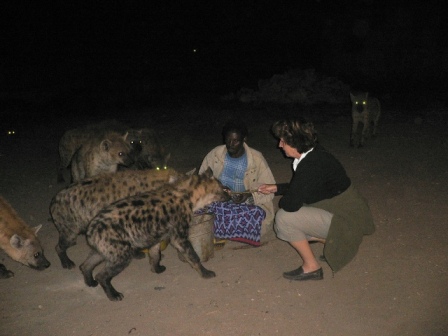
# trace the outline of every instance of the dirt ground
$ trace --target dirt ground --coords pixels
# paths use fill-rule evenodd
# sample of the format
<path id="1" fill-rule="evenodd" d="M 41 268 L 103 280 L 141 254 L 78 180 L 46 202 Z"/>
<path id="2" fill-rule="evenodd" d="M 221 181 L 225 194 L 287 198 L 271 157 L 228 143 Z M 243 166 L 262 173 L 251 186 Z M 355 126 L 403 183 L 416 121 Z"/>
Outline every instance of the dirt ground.
<path id="1" fill-rule="evenodd" d="M 0 192 L 30 225 L 44 224 L 39 236 L 52 267 L 39 272 L 11 260 L 4 252 L 0 250 L 0 261 L 16 274 L 13 278 L 0 280 L 0 335 L 332 335 L 448 335 L 448 236 L 447 232 L 448 166 L 448 144 L 446 131 L 437 125 L 415 122 L 413 118 L 393 118 L 394 111 L 386 111 L 380 125 L 378 137 L 361 149 L 348 148 L 350 121 L 348 113 L 315 118 L 320 140 L 345 166 L 353 182 L 368 200 L 378 229 L 373 235 L 365 237 L 356 258 L 334 276 L 326 263 L 322 263 L 325 280 L 310 282 L 296 282 L 285 280 L 281 273 L 300 266 L 300 258 L 288 244 L 277 239 L 272 232 L 266 245 L 255 249 L 232 241 L 203 265 L 218 275 L 212 279 L 203 279 L 185 263 L 180 261 L 175 250 L 170 246 L 164 252 L 162 263 L 168 268 L 160 275 L 151 273 L 147 259 L 134 260 L 129 267 L 113 280 L 113 285 L 125 295 L 122 302 L 110 302 L 101 288 L 90 288 L 85 285 L 79 269 L 67 270 L 62 268 L 54 248 L 59 236 L 49 217 L 48 207 L 51 199 L 63 186 L 55 183 L 58 161 L 57 144 L 63 131 L 74 126 L 70 118 L 59 118 L 52 126 L 37 122 L 32 131 L 10 139 L 2 138 L 0 149 Z M 230 109 L 210 110 L 179 109 L 173 118 L 173 111 L 143 110 L 126 112 L 126 119 L 135 124 L 158 127 L 171 154 L 170 166 L 184 172 L 199 166 L 203 156 L 213 147 L 221 143 L 220 130 L 228 115 L 239 115 L 256 121 L 250 125 L 249 145 L 263 152 L 278 182 L 289 181 L 291 174 L 290 161 L 283 157 L 269 131 L 269 125 L 282 113 L 268 109 L 240 110 Z M 78 266 L 85 260 L 88 251 L 84 238 L 80 235 L 77 245 L 67 251 Z M 316 256 L 321 254 L 323 245 L 313 244 Z"/>

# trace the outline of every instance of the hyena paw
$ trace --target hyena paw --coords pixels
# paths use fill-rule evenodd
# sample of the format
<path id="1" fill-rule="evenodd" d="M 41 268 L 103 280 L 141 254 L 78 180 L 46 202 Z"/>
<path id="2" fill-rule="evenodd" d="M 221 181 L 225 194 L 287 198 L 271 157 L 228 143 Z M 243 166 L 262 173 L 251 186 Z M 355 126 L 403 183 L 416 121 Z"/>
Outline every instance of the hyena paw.
<path id="1" fill-rule="evenodd" d="M 162 265 L 157 265 L 153 267 L 153 272 L 158 274 L 163 273 L 166 269 L 166 267 Z"/>
<path id="2" fill-rule="evenodd" d="M 104 289 L 108 298 L 112 301 L 120 301 L 124 298 L 123 294 L 117 291 L 113 288 L 109 288 L 111 289 Z"/>
<path id="3" fill-rule="evenodd" d="M 212 278 L 216 276 L 216 273 L 213 271 L 208 270 L 204 269 L 202 273 L 202 277 L 206 279 Z"/>
<path id="4" fill-rule="evenodd" d="M 68 269 L 72 269 L 76 266 L 74 262 L 67 258 L 63 258 L 65 259 L 61 259 L 61 264 L 63 268 Z"/>
<path id="5" fill-rule="evenodd" d="M 3 264 L 0 264 L 0 279 L 5 279 L 10 278 L 14 276 L 14 273 L 6 268 Z"/>

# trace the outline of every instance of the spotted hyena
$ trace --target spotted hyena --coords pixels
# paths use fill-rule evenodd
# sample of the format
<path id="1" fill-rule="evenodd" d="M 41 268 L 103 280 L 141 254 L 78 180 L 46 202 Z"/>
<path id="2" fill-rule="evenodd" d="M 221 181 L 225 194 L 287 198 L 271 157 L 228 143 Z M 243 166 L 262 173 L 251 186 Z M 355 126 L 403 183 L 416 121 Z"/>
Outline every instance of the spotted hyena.
<path id="1" fill-rule="evenodd" d="M 47 268 L 50 266 L 50 262 L 46 259 L 41 245 L 36 235 L 42 225 L 32 228 L 27 225 L 19 216 L 9 203 L 5 199 L 0 196 L 0 247 L 14 260 L 39 271 Z M 12 277 L 14 273 L 6 269 L 4 265 L 0 263 L 0 278 L 7 278 Z"/>
<path id="2" fill-rule="evenodd" d="M 60 163 L 58 171 L 58 183 L 64 182 L 64 171 L 69 168 L 73 157 L 82 145 L 96 139 L 97 140 L 103 140 L 108 132 L 114 132 L 123 135 L 130 131 L 130 129 L 127 125 L 115 120 L 105 120 L 99 123 L 87 125 L 66 131 L 61 138 L 59 142 L 59 149 Z"/>
<path id="3" fill-rule="evenodd" d="M 111 132 L 104 136 L 104 139 L 93 139 L 89 142 L 83 144 L 73 156 L 71 164 L 72 182 L 76 182 L 99 174 L 103 172 L 116 172 L 119 165 L 127 166 L 133 163 L 130 144 L 126 140 L 128 134 L 122 135 L 115 132 Z"/>
<path id="4" fill-rule="evenodd" d="M 201 175 L 193 175 L 172 185 L 165 185 L 159 189 L 134 196 L 118 201 L 100 211 L 98 215 L 89 224 L 86 234 L 88 244 L 91 250 L 87 258 L 80 267 L 87 285 L 93 287 L 100 283 L 109 299 L 113 301 L 122 300 L 123 295 L 115 290 L 110 281 L 129 265 L 136 249 L 150 249 L 151 270 L 156 273 L 162 273 L 166 268 L 160 264 L 160 241 L 169 239 L 171 243 L 192 267 L 204 278 L 210 278 L 215 276 L 214 272 L 204 268 L 188 237 L 189 225 L 195 211 L 215 201 L 227 201 L 230 197 L 224 190 L 222 184 L 214 176 L 210 169 Z M 105 262 L 103 269 L 93 278 L 92 272 L 101 262 Z"/>
<path id="5" fill-rule="evenodd" d="M 60 140 L 59 147 L 60 165 L 58 171 L 58 183 L 64 182 L 64 172 L 69 167 L 76 152 L 80 149 L 83 144 L 91 142 L 93 140 L 102 140 L 110 132 L 115 132 L 123 135 L 128 133 L 126 140 L 131 147 L 131 156 L 133 163 L 127 167 L 119 166 L 120 170 L 129 169 L 166 169 L 167 163 L 170 157 L 165 148 L 161 143 L 159 134 L 154 129 L 148 128 L 134 129 L 125 124 L 115 120 L 105 120 L 96 124 L 92 124 L 66 131 Z"/>
<path id="6" fill-rule="evenodd" d="M 352 104 L 352 122 L 353 120 L 350 142 L 350 146 L 355 146 L 355 144 L 358 140 L 358 146 L 360 147 L 364 146 L 367 137 L 372 136 L 376 136 L 376 133 L 379 119 L 381 112 L 381 106 L 378 99 L 370 96 L 368 92 L 362 92 L 358 93 L 350 93 L 350 96 Z M 362 132 L 359 141 L 358 138 L 358 128 L 359 122 L 363 124 Z"/>
<path id="7" fill-rule="evenodd" d="M 50 213 L 54 223 L 59 233 L 59 240 L 56 246 L 56 250 L 63 268 L 71 269 L 75 266 L 74 262 L 67 256 L 67 249 L 76 244 L 76 239 L 79 234 L 85 233 L 88 224 L 97 213 L 106 206 L 120 199 L 133 195 L 155 189 L 165 183 L 172 183 L 178 179 L 183 175 L 171 169 L 161 171 L 151 170 L 137 171 L 131 170 L 102 174 L 89 179 L 85 179 L 77 183 L 73 184 L 62 190 L 54 196 L 50 204 Z"/>
<path id="8" fill-rule="evenodd" d="M 166 169 L 170 154 L 166 152 L 166 148 L 162 145 L 160 136 L 156 130 L 148 128 L 144 128 L 140 129 L 133 129 L 129 131 L 128 137 L 135 149 L 136 157 L 135 155 L 134 163 L 129 167 L 132 169 Z"/>

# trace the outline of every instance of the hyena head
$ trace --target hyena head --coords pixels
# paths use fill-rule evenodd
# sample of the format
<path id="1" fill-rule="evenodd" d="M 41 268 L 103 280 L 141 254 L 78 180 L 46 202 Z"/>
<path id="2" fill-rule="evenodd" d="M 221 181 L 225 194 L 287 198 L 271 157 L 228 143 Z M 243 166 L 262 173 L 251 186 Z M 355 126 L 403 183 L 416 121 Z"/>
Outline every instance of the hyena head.
<path id="1" fill-rule="evenodd" d="M 109 162 L 125 166 L 128 166 L 134 162 L 131 156 L 131 147 L 127 140 L 128 133 L 121 135 L 115 133 L 111 133 L 101 142 L 100 147 L 103 154 L 107 157 Z"/>
<path id="2" fill-rule="evenodd" d="M 37 270 L 44 270 L 50 266 L 50 262 L 45 258 L 43 250 L 39 241 L 35 235 L 30 237 L 28 238 L 24 238 L 17 234 L 13 234 L 10 240 L 10 244 L 13 249 L 11 257 L 15 260 L 25 265 Z M 33 228 L 35 234 L 37 234 L 42 225 Z"/>
<path id="3" fill-rule="evenodd" d="M 351 91 L 350 96 L 350 97 L 352 104 L 352 112 L 355 112 L 362 113 L 367 109 L 368 97 L 368 92 L 352 93 Z"/>
<path id="4" fill-rule="evenodd" d="M 135 161 L 137 168 L 142 169 L 155 169 L 162 170 L 167 168 L 167 163 L 170 157 L 169 153 L 167 154 L 164 146 L 162 146 L 159 136 L 155 130 L 147 128 L 137 130 L 133 130 L 131 134 L 136 151 Z"/>
<path id="5" fill-rule="evenodd" d="M 205 172 L 200 175 L 192 175 L 179 183 L 178 186 L 181 189 L 185 189 L 191 192 L 191 200 L 193 204 L 193 211 L 200 209 L 209 204 L 213 202 L 218 201 L 224 202 L 230 200 L 230 195 L 225 191 L 221 182 L 213 176 L 212 170 L 209 167 Z"/>

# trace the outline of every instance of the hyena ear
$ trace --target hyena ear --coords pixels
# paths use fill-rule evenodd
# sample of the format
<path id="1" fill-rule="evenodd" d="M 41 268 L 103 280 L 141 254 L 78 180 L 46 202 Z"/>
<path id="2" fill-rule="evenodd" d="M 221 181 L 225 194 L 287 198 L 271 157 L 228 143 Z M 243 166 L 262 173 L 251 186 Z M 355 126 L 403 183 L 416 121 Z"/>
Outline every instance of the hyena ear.
<path id="1" fill-rule="evenodd" d="M 129 133 L 127 130 L 126 132 L 123 136 L 123 138 L 126 142 L 127 136 L 128 138 Z"/>
<path id="2" fill-rule="evenodd" d="M 25 239 L 24 239 L 20 236 L 16 234 L 14 234 L 10 239 L 10 244 L 13 248 L 18 249 L 23 248 L 23 247 L 25 244 Z"/>
<path id="3" fill-rule="evenodd" d="M 213 177 L 213 172 L 211 168 L 209 166 L 203 173 L 202 175 L 205 177 L 209 178 Z"/>
<path id="4" fill-rule="evenodd" d="M 193 168 L 193 169 L 185 173 L 186 176 L 192 176 L 194 173 L 195 175 L 196 169 L 197 168 Z"/>
<path id="5" fill-rule="evenodd" d="M 350 98 L 352 102 L 356 99 L 355 98 L 353 94 L 352 93 L 351 91 L 350 93 Z"/>
<path id="6" fill-rule="evenodd" d="M 169 153 L 164 157 L 164 161 L 166 165 L 171 156 L 171 153 Z"/>
<path id="7" fill-rule="evenodd" d="M 34 232 L 36 236 L 38 232 L 42 227 L 42 224 L 39 225 L 32 228 L 32 229 Z"/>
<path id="8" fill-rule="evenodd" d="M 102 141 L 100 145 L 101 149 L 105 151 L 108 151 L 110 148 L 111 142 L 108 140 L 106 139 Z"/>

